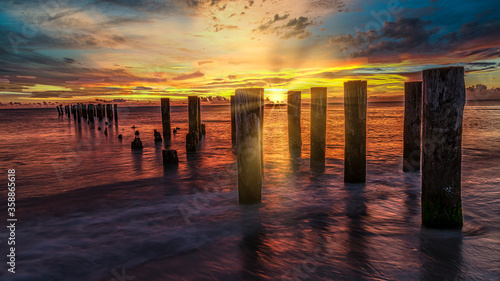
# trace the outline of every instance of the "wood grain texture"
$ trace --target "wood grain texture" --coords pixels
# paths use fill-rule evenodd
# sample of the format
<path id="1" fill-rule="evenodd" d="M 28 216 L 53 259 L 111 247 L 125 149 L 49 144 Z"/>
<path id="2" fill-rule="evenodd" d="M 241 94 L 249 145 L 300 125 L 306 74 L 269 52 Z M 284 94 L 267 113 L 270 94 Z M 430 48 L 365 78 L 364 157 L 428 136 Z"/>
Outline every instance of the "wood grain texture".
<path id="1" fill-rule="evenodd" d="M 423 71 L 422 152 L 422 193 L 421 200 L 422 222 L 425 226 L 441 228 L 459 228 L 463 225 L 461 196 L 461 167 L 462 131 L 463 111 L 466 99 L 465 90 L 464 67 L 449 67 L 427 70 Z"/>
<path id="2" fill-rule="evenodd" d="M 345 157 L 344 180 L 345 182 L 354 183 L 362 183 L 366 181 L 366 122 L 367 100 L 367 81 L 349 81 L 344 83 L 344 99 L 345 121 Z"/>

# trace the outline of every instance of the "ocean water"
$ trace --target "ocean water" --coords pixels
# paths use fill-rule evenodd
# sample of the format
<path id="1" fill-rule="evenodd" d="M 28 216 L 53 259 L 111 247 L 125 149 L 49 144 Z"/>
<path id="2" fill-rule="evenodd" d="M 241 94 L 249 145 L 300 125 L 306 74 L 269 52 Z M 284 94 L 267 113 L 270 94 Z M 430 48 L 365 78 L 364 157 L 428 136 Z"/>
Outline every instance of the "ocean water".
<path id="1" fill-rule="evenodd" d="M 302 156 L 293 160 L 288 153 L 286 107 L 266 107 L 264 126 L 264 162 L 263 201 L 260 205 L 240 206 L 237 201 L 237 173 L 236 158 L 231 148 L 229 105 L 202 105 L 202 122 L 206 124 L 207 133 L 195 155 L 186 155 L 184 146 L 187 127 L 187 109 L 185 105 L 171 107 L 172 126 L 181 128 L 167 146 L 178 151 L 180 161 L 178 169 L 163 169 L 161 152 L 165 144 L 154 145 L 153 129 L 161 130 L 160 107 L 119 107 L 119 123 L 76 124 L 72 117 L 58 117 L 56 109 L 22 109 L 0 110 L 0 161 L 5 175 L 1 185 L 6 185 L 7 169 L 16 169 L 16 274 L 8 273 L 6 263 L 0 272 L 0 280 L 340 280 L 500 280 L 500 103 L 476 102 L 465 107 L 462 168 L 462 195 L 464 226 L 462 231 L 445 231 L 422 228 L 420 222 L 420 172 L 402 173 L 402 145 L 403 107 L 401 103 L 369 104 L 367 122 L 367 184 L 343 184 L 344 121 L 342 104 L 328 104 L 326 166 L 324 174 L 309 170 L 309 106 L 304 103 L 302 111 Z M 143 152 L 131 152 L 130 144 L 134 137 L 134 125 L 140 132 L 144 147 Z M 0 250 L 6 262 L 8 232 L 1 231 Z M 6 209 L 8 191 L 4 188 L 0 198 Z M 107 126 L 108 137 L 102 133 Z"/>

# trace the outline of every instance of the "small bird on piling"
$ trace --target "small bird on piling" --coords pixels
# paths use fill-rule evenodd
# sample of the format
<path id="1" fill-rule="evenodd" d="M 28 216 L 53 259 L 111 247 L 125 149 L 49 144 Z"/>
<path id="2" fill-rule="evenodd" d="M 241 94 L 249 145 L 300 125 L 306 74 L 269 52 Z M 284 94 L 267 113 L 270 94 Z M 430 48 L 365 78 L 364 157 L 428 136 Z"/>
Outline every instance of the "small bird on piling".
<path id="1" fill-rule="evenodd" d="M 134 125 L 130 128 L 135 129 L 137 127 Z"/>
<path id="2" fill-rule="evenodd" d="M 123 136 L 122 138 L 122 134 L 119 134 L 118 137 L 119 140 L 122 140 Z"/>
<path id="3" fill-rule="evenodd" d="M 180 128 L 178 127 L 174 128 L 177 130 L 180 130 Z"/>
<path id="4" fill-rule="evenodd" d="M 106 120 L 105 125 L 108 125 L 108 122 Z"/>
<path id="5" fill-rule="evenodd" d="M 98 127 L 99 132 L 101 129 L 101 127 Z"/>

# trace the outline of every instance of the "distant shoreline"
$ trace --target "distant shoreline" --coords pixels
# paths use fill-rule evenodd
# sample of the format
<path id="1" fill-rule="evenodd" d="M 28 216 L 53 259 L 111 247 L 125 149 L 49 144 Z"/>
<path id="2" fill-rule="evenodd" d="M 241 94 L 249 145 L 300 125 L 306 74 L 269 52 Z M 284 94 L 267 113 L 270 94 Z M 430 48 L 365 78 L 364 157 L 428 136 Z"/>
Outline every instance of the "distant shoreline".
<path id="1" fill-rule="evenodd" d="M 11 110 L 20 109 L 18 110 L 27 109 L 54 109 L 55 106 L 35 107 L 13 106 L 8 107 L 0 107 L 0 110 Z M 118 104 L 118 108 L 123 107 L 135 107 L 139 108 L 150 107 L 160 107 L 160 104 L 150 105 L 124 104 Z M 368 104 L 404 104 L 404 101 L 369 101 L 368 99 Z M 474 99 L 465 101 L 467 106 L 471 102 L 493 102 L 500 103 L 500 99 L 495 99 L 475 100 Z M 230 106 L 229 102 L 225 103 L 203 103 L 202 101 L 201 106 Z M 171 107 L 187 107 L 187 102 L 185 103 L 177 103 L 171 104 Z M 276 105 L 279 106 L 285 106 L 287 103 L 279 104 L 273 104 L 269 103 L 265 105 L 267 107 Z M 343 104 L 343 102 L 329 102 L 326 104 Z M 308 101 L 304 101 L 301 105 L 308 105 L 311 103 Z"/>

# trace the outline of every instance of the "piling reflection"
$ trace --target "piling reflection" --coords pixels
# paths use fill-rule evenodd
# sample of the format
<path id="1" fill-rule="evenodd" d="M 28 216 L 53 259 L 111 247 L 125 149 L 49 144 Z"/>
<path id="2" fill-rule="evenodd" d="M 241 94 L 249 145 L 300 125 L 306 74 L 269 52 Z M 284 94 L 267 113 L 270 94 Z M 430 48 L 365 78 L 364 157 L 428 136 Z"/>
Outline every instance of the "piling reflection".
<path id="1" fill-rule="evenodd" d="M 131 155 L 133 163 L 133 170 L 138 174 L 140 174 L 143 170 L 143 151 L 139 150 L 136 150 L 131 152 Z"/>
<path id="2" fill-rule="evenodd" d="M 365 219 L 367 212 L 366 200 L 364 194 L 365 184 L 350 184 L 346 183 L 344 186 L 348 194 L 346 200 L 345 214 L 347 218 L 348 235 L 347 240 L 347 256 L 346 254 L 347 263 L 351 266 L 350 279 L 363 280 L 368 276 L 373 274 L 373 265 L 371 265 L 371 260 L 367 250 L 369 242 L 366 240 L 369 234 L 365 226 L 366 224 Z"/>
<path id="3" fill-rule="evenodd" d="M 269 239 L 265 227 L 262 223 L 257 209 L 256 212 L 257 212 L 251 222 L 244 231 L 244 235 L 240 244 L 239 245 L 242 256 L 241 264 L 242 266 L 240 273 L 241 280 L 265 280 L 266 272 L 266 265 L 273 250 L 269 247 Z M 257 206 L 252 206 L 249 208 L 257 208 Z"/>
<path id="4" fill-rule="evenodd" d="M 422 264 L 420 268 L 420 281 L 443 280 L 457 280 L 461 279 L 462 267 L 462 232 L 458 230 L 435 230 L 423 228 L 422 227 L 420 235 L 420 250 L 422 253 Z"/>

